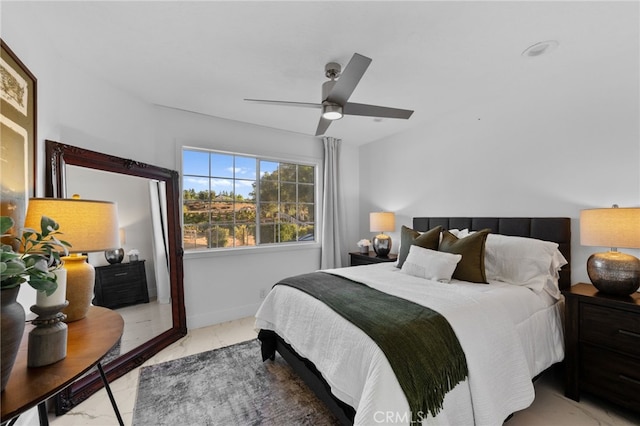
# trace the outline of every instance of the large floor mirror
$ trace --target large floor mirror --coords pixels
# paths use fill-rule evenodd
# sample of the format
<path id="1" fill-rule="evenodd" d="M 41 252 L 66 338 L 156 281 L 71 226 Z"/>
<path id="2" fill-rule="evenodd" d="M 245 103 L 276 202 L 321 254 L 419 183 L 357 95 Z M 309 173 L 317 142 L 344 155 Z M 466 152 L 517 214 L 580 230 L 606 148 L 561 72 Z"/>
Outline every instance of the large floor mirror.
<path id="1" fill-rule="evenodd" d="M 114 380 L 141 364 L 165 347 L 187 334 L 183 289 L 183 254 L 180 229 L 179 176 L 175 171 L 56 142 L 47 140 L 45 144 L 46 150 L 46 170 L 45 195 L 49 197 L 66 198 L 78 193 L 82 198 L 113 201 L 117 202 L 120 220 L 122 244 L 126 252 L 135 249 L 138 253 L 140 265 L 144 265 L 149 301 L 113 307 L 125 320 L 124 334 L 119 345 L 103 359 L 102 365 L 109 380 Z M 56 414 L 63 414 L 101 388 L 103 383 L 96 371 L 86 375 L 56 396 Z M 89 254 L 89 261 L 98 268 L 109 265 L 103 253 Z"/>

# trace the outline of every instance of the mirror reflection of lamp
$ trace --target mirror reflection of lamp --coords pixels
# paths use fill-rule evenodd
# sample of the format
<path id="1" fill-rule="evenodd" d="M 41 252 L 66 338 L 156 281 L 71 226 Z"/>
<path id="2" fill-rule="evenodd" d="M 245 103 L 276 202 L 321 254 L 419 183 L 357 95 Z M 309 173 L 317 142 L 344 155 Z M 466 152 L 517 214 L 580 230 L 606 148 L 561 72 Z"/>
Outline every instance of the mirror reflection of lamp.
<path id="1" fill-rule="evenodd" d="M 62 256 L 63 266 L 67 273 L 67 287 L 66 298 L 70 304 L 62 311 L 67 317 L 66 322 L 76 321 L 85 317 L 92 302 L 95 277 L 95 268 L 87 260 L 85 253 L 109 250 L 120 247 L 117 204 L 113 202 L 78 199 L 34 198 L 29 201 L 28 211 L 24 227 L 38 229 L 41 216 L 45 215 L 54 219 L 58 224 L 63 234 L 62 238 L 70 244 L 70 256 Z"/>
<path id="2" fill-rule="evenodd" d="M 111 250 L 105 250 L 105 256 L 106 260 L 111 264 L 121 263 L 124 257 L 125 252 L 123 247 L 126 242 L 126 237 L 124 228 L 119 228 L 119 238 L 120 244 L 119 248 Z"/>

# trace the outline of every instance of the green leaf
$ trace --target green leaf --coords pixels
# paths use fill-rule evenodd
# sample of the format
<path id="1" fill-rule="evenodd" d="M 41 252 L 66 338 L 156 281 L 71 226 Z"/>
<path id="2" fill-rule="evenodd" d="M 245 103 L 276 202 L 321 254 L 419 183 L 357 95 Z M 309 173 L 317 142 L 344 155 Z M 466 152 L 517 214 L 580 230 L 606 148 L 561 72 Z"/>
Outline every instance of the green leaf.
<path id="1" fill-rule="evenodd" d="M 27 281 L 25 277 L 21 275 L 16 275 L 6 276 L 3 274 L 1 279 L 2 283 L 1 287 L 4 289 L 8 288 L 12 288 Z"/>
<path id="2" fill-rule="evenodd" d="M 39 291 L 45 291 L 46 295 L 50 296 L 54 293 L 58 286 L 57 282 L 55 280 L 55 274 L 53 279 L 44 278 L 40 277 L 31 277 L 29 284 L 35 289 Z"/>
<path id="3" fill-rule="evenodd" d="M 26 266 L 22 261 L 18 260 L 19 261 L 2 262 L 6 266 L 2 272 L 3 281 L 7 277 L 20 275 L 26 272 Z"/>
<path id="4" fill-rule="evenodd" d="M 3 250 L 0 254 L 0 260 L 3 262 L 11 261 L 11 260 L 20 258 L 20 255 L 11 251 L 5 251 Z"/>
<path id="5" fill-rule="evenodd" d="M 11 288 L 28 281 L 30 285 L 37 290 L 46 291 L 47 295 L 52 294 L 57 287 L 56 276 L 51 270 L 61 263 L 58 251 L 63 251 L 67 255 L 69 243 L 58 240 L 54 235 L 59 234 L 59 225 L 55 220 L 42 215 L 41 222 L 42 234 L 31 228 L 23 228 L 21 238 L 13 237 L 21 246 L 22 254 L 16 253 L 11 245 L 3 244 L 0 253 L 1 264 L 0 269 L 1 274 L 0 287 L 5 288 Z M 14 224 L 14 220 L 6 216 L 0 216 L 0 229 L 4 235 Z"/>
<path id="6" fill-rule="evenodd" d="M 50 233 L 58 230 L 59 226 L 59 224 L 54 220 L 48 217 L 43 215 L 41 218 L 41 228 L 43 237 L 45 237 L 50 234 Z"/>
<path id="7" fill-rule="evenodd" d="M 47 273 L 49 269 L 47 259 L 43 258 L 41 258 L 36 261 L 34 265 L 34 268 L 39 271 L 45 273 Z"/>
<path id="8" fill-rule="evenodd" d="M 0 234 L 5 235 L 8 231 L 8 230 L 14 226 L 14 221 L 11 217 L 5 216 L 0 216 Z"/>
<path id="9" fill-rule="evenodd" d="M 26 229 L 23 229 L 22 237 L 26 240 L 31 239 L 31 238 L 33 235 L 37 235 L 37 232 L 34 230 L 30 228 L 25 228 Z"/>

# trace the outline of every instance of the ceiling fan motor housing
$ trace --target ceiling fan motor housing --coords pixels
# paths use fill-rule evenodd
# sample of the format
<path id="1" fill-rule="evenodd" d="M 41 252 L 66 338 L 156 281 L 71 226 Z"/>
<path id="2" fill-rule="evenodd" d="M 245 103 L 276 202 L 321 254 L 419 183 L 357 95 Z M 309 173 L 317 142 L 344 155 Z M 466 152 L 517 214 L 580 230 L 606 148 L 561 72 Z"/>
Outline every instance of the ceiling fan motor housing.
<path id="1" fill-rule="evenodd" d="M 324 82 L 322 86 L 322 102 L 325 103 L 329 94 L 336 83 L 338 81 L 334 80 L 330 80 L 325 82 Z"/>
<path id="2" fill-rule="evenodd" d="M 335 62 L 330 62 L 325 65 L 325 74 L 327 78 L 333 79 L 338 78 L 341 72 L 341 65 Z"/>

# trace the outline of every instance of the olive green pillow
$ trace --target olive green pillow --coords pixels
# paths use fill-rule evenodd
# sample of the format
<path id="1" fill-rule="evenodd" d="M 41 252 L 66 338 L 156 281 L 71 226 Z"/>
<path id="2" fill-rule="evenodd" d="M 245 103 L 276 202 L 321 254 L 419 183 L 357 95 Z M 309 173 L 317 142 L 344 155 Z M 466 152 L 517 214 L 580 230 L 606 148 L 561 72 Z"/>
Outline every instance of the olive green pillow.
<path id="1" fill-rule="evenodd" d="M 463 238 L 458 238 L 446 230 L 442 232 L 442 238 L 438 250 L 444 252 L 462 255 L 462 259 L 458 264 L 454 272 L 452 277 L 459 280 L 477 283 L 487 283 L 484 264 L 485 246 L 487 235 L 491 232 L 488 228 L 469 235 Z"/>
<path id="2" fill-rule="evenodd" d="M 397 267 L 401 268 L 407 258 L 411 245 L 417 245 L 424 248 L 434 250 L 438 250 L 438 248 L 442 226 L 437 226 L 428 231 L 421 233 L 405 226 L 402 226 L 401 231 L 401 242 L 398 257 Z"/>

